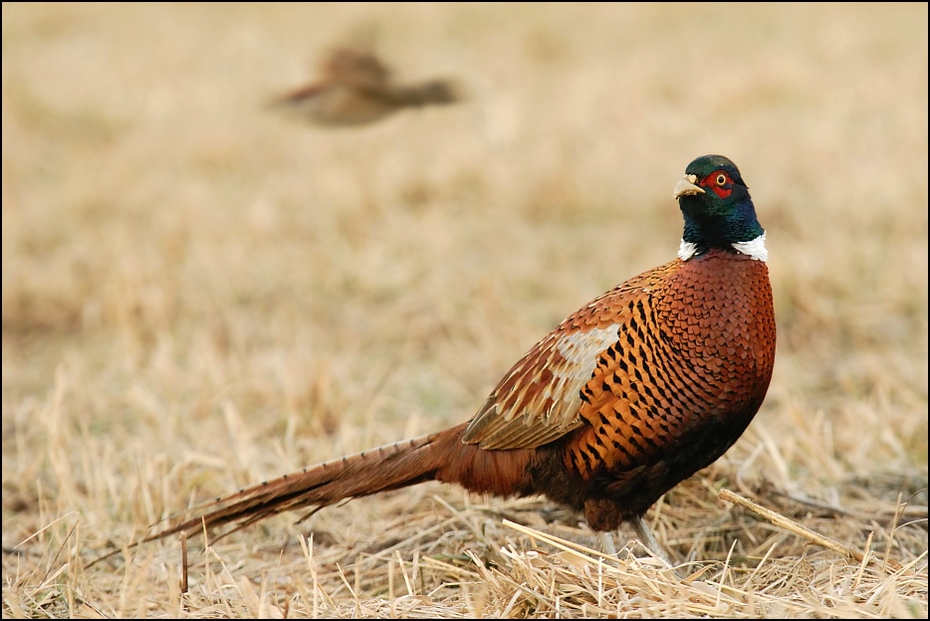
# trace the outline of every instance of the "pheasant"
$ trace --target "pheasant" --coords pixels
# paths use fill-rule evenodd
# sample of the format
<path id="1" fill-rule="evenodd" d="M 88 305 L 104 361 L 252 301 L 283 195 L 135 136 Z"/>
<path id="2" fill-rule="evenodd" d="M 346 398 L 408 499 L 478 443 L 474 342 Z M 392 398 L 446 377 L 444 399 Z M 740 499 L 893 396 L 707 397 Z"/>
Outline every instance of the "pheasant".
<path id="1" fill-rule="evenodd" d="M 342 501 L 434 480 L 458 484 L 471 491 L 506 497 L 540 495 L 583 514 L 591 529 L 607 535 L 629 521 L 646 547 L 668 560 L 644 521 L 644 514 L 665 492 L 721 456 L 741 435 L 763 403 L 773 371 L 776 331 L 764 233 L 737 165 L 720 155 L 706 155 L 693 160 L 674 189 L 684 220 L 684 231 L 676 259 L 623 282 L 573 313 L 534 346 L 503 377 L 471 421 L 435 433 L 319 464 L 217 499 L 185 513 L 186 519 L 142 541 L 152 541 L 178 532 L 194 533 L 223 525 L 242 527 L 283 511 L 309 507 L 314 510 Z"/>
<path id="2" fill-rule="evenodd" d="M 354 126 L 372 123 L 406 107 L 417 107 L 432 104 L 449 104 L 458 100 L 459 96 L 453 84 L 444 80 L 432 80 L 417 84 L 400 85 L 393 82 L 388 68 L 370 51 L 345 47 L 333 49 L 321 64 L 322 78 L 318 82 L 299 88 L 272 101 L 271 107 L 322 126 Z"/>

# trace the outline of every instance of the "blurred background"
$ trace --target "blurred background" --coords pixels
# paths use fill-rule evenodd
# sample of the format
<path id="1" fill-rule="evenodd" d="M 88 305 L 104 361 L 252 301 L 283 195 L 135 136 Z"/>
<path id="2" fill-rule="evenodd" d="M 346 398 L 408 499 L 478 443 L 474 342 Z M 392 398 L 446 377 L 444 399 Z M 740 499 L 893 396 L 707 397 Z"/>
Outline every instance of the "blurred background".
<path id="1" fill-rule="evenodd" d="M 613 285 L 676 256 L 682 221 L 671 191 L 693 157 L 717 152 L 735 160 L 750 188 L 767 238 L 779 333 L 776 369 L 768 400 L 734 455 L 769 446 L 753 469 L 787 489 L 843 490 L 850 480 L 892 500 L 927 487 L 927 4 L 481 4 L 143 5 L 2 4 L 3 540 L 12 546 L 57 520 L 83 523 L 86 541 L 119 538 L 187 503 L 320 460 L 468 420 L 509 366 L 563 317 Z M 363 38 L 401 84 L 448 78 L 461 90 L 456 103 L 404 109 L 362 126 L 322 126 L 276 113 L 267 103 L 316 79 L 328 48 Z"/>

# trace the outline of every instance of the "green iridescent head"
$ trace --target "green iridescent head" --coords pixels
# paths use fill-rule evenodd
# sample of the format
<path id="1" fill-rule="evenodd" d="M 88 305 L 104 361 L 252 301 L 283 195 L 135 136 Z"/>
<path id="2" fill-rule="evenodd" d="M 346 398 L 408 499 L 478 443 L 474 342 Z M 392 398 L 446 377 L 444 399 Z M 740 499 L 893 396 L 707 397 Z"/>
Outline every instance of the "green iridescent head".
<path id="1" fill-rule="evenodd" d="M 675 186 L 674 197 L 678 199 L 684 219 L 683 246 L 689 244 L 690 256 L 699 255 L 713 248 L 742 251 L 740 245 L 762 238 L 764 231 L 758 221 L 749 191 L 736 165 L 728 158 L 718 155 L 705 155 L 694 160 L 687 166 L 684 178 Z"/>

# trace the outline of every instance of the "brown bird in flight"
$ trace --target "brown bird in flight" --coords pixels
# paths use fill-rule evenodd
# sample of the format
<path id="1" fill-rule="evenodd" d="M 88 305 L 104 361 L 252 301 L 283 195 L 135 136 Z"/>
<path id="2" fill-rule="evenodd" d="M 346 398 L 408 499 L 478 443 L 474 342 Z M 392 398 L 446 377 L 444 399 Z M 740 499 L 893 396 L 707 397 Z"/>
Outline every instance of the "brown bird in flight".
<path id="1" fill-rule="evenodd" d="M 667 560 L 642 516 L 668 490 L 716 460 L 739 438 L 763 403 L 774 365 L 776 331 L 764 236 L 746 185 L 734 163 L 722 156 L 708 154 L 692 161 L 673 191 L 684 218 L 684 231 L 676 259 L 625 281 L 574 312 L 533 347 L 503 377 L 472 420 L 446 430 L 323 463 L 228 495 L 185 512 L 186 519 L 144 540 L 149 541 L 182 532 L 192 534 L 223 525 L 245 526 L 286 510 L 324 507 L 341 501 L 434 480 L 458 484 L 471 491 L 506 497 L 540 495 L 582 513 L 593 530 L 607 534 L 630 521 L 644 545 Z"/>
<path id="2" fill-rule="evenodd" d="M 391 72 L 372 52 L 365 49 L 349 47 L 339 47 L 332 50 L 324 59 L 320 66 L 321 78 L 316 82 L 297 89 L 273 100 L 270 107 L 322 126 L 356 126 L 372 123 L 404 108 L 453 103 L 459 100 L 458 89 L 448 80 L 434 80 L 411 84 L 397 84 L 392 80 Z"/>

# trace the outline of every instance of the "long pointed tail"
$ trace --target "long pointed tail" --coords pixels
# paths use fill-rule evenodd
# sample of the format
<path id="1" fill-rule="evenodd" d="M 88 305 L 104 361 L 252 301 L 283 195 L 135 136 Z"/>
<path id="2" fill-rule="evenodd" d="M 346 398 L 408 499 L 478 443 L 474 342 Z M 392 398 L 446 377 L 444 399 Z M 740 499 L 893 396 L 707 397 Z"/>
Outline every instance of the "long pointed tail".
<path id="1" fill-rule="evenodd" d="M 235 525 L 228 533 L 284 511 L 310 507 L 311 512 L 344 500 L 401 488 L 432 480 L 460 484 L 470 490 L 504 496 L 532 493 L 526 469 L 533 451 L 526 449 L 490 451 L 461 442 L 467 423 L 440 432 L 400 442 L 313 466 L 236 492 L 184 511 L 175 524 L 129 545 L 130 548 L 179 533 L 196 534 L 225 525 Z M 116 554 L 117 550 L 93 561 L 92 565 Z"/>
<path id="2" fill-rule="evenodd" d="M 167 529 L 148 537 L 146 541 L 162 538 L 180 532 L 194 533 L 226 524 L 245 526 L 284 511 L 310 507 L 317 509 L 345 500 L 397 489 L 432 480 L 460 484 L 470 490 L 505 496 L 527 492 L 526 467 L 531 453 L 527 450 L 489 451 L 461 441 L 467 423 L 441 432 L 388 445 L 306 468 L 217 499 L 185 512 L 187 518 Z"/>
<path id="3" fill-rule="evenodd" d="M 184 512 L 186 519 L 147 538 L 150 541 L 182 532 L 190 534 L 228 524 L 236 524 L 243 527 L 287 510 L 311 507 L 317 509 L 345 500 L 395 489 L 434 479 L 442 459 L 433 444 L 454 429 L 439 433 L 407 440 L 305 468 L 216 499 Z"/>

